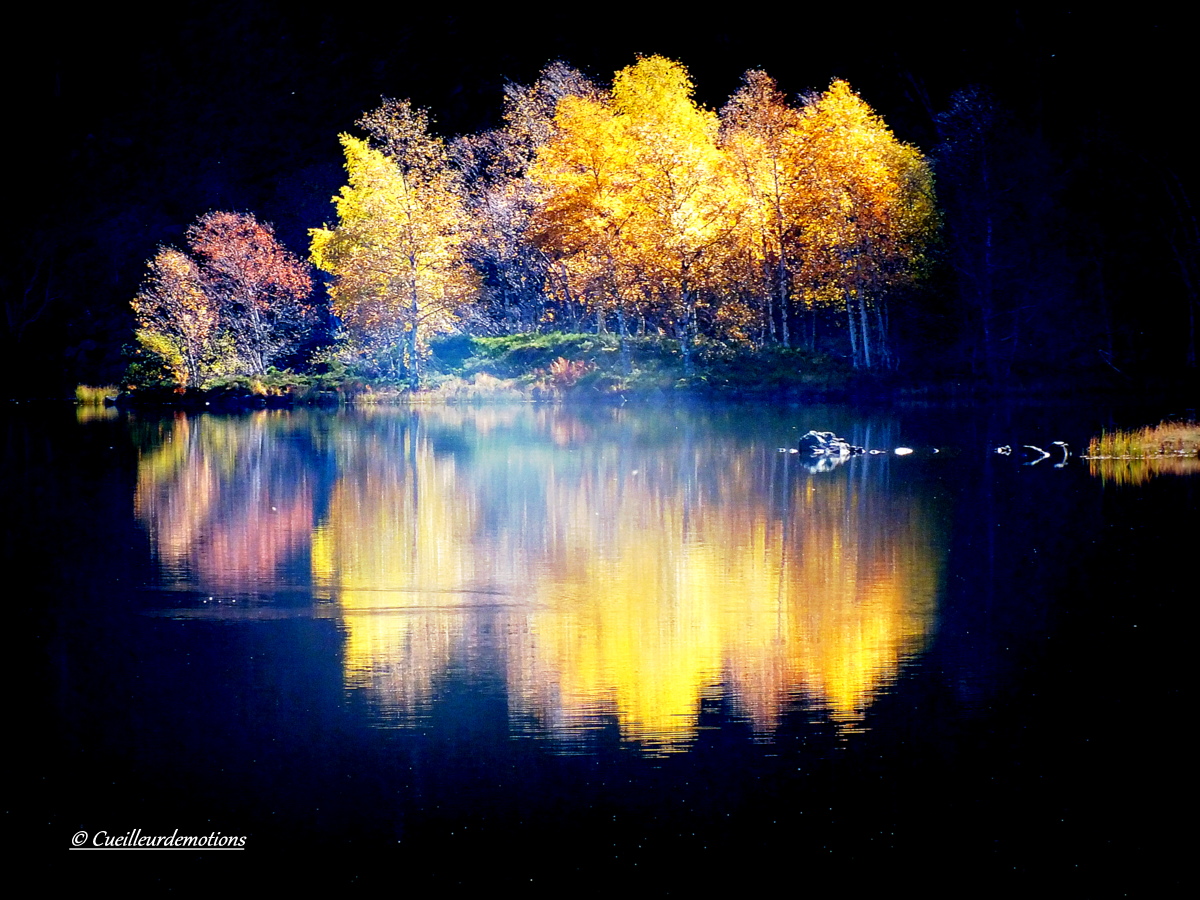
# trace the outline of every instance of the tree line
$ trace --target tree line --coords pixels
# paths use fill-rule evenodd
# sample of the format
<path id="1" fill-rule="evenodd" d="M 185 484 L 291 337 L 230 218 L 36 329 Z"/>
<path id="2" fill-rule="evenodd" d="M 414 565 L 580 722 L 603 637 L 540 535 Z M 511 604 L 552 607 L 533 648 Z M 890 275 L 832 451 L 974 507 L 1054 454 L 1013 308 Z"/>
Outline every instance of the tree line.
<path id="1" fill-rule="evenodd" d="M 159 248 L 135 302 L 139 344 L 182 384 L 296 363 L 317 344 L 360 374 L 418 381 L 432 335 L 453 330 L 490 334 L 545 330 L 614 332 L 618 337 L 656 336 L 675 343 L 686 369 L 701 342 L 832 350 L 861 370 L 893 369 L 900 364 L 894 312 L 909 317 L 936 292 L 957 294 L 956 325 L 966 364 L 979 374 L 1000 375 L 1016 363 L 1021 343 L 1056 335 L 1034 294 L 1048 292 L 1057 260 L 1038 260 L 1038 248 L 1050 243 L 1026 222 L 1051 222 L 1031 206 L 1046 194 L 1035 151 L 1014 155 L 1012 135 L 1001 141 L 1002 112 L 984 92 L 961 91 L 937 121 L 938 206 L 931 160 L 898 138 L 844 80 L 793 102 L 765 71 L 749 70 L 734 95 L 717 112 L 697 104 L 690 75 L 679 62 L 650 55 L 621 70 L 605 87 L 560 61 L 548 65 L 533 84 L 507 87 L 501 127 L 445 141 L 433 132 L 428 113 L 405 101 L 387 100 L 357 121 L 363 137 L 341 134 L 348 182 L 334 199 L 337 221 L 311 230 L 309 261 L 301 261 L 277 244 L 270 228 L 247 214 L 209 213 L 188 230 L 188 249 Z M 1065 323 L 1104 349 L 1105 316 L 1080 318 L 1064 306 Z M 942 263 L 932 289 L 925 288 L 936 260 Z M 317 302 L 312 285 L 323 282 L 326 290 Z"/>
<path id="2" fill-rule="evenodd" d="M 417 381 L 431 335 L 455 329 L 496 333 L 550 329 L 661 336 L 677 342 L 686 368 L 699 340 L 816 347 L 821 328 L 844 340 L 855 368 L 894 367 L 888 303 L 923 276 L 939 221 L 929 165 L 916 148 L 903 144 L 844 80 L 793 105 L 766 73 L 753 70 L 719 113 L 700 107 L 684 65 L 651 55 L 621 70 L 605 88 L 560 61 L 547 66 L 533 85 L 507 88 L 502 127 L 446 142 L 432 132 L 428 114 L 407 101 L 387 100 L 357 122 L 366 137 L 341 136 L 348 182 L 334 200 L 338 222 L 311 230 L 310 266 L 279 245 L 269 227 L 248 214 L 212 211 L 187 230 L 188 250 L 160 247 L 134 303 L 140 347 L 163 364 L 177 384 L 194 385 L 221 374 L 260 374 L 269 366 L 292 362 L 325 326 L 337 356 L 362 373 Z M 329 317 L 313 302 L 313 267 L 326 274 Z"/>

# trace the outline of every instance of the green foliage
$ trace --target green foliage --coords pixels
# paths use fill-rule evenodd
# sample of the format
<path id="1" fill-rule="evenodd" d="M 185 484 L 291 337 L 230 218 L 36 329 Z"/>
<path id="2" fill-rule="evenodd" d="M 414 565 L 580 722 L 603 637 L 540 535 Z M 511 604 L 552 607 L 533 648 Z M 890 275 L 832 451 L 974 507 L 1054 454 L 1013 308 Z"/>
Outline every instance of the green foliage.
<path id="1" fill-rule="evenodd" d="M 822 353 L 773 345 L 758 350 L 747 345 L 707 341 L 697 350 L 698 366 L 707 376 L 709 383 L 738 389 L 759 390 L 775 390 L 797 385 L 828 386 L 843 386 L 850 370 L 844 362 L 837 361 Z"/>
<path id="2" fill-rule="evenodd" d="M 691 371 L 686 366 L 680 341 L 659 336 L 626 338 L 624 352 L 616 336 L 569 333 L 542 333 L 484 337 L 459 334 L 435 338 L 431 343 L 431 364 L 418 392 L 392 379 L 366 377 L 356 362 L 347 362 L 345 351 L 323 350 L 306 374 L 270 369 L 258 376 L 231 374 L 209 378 L 201 389 L 190 389 L 182 394 L 169 377 L 154 379 L 143 367 L 141 384 L 162 386 L 156 391 L 145 388 L 138 392 L 145 402 L 169 402 L 173 394 L 181 402 L 228 408 L 337 403 L 426 402 L 489 402 L 630 399 L 686 395 L 709 397 L 792 395 L 845 389 L 853 383 L 847 363 L 812 352 L 773 346 L 759 350 L 744 342 L 701 341 L 693 348 Z"/>
<path id="3" fill-rule="evenodd" d="M 449 371 L 460 369 L 466 361 L 475 354 L 475 344 L 476 338 L 466 334 L 451 334 L 434 337 L 431 341 L 431 348 L 434 364 L 440 368 Z"/>
<path id="4" fill-rule="evenodd" d="M 131 379 L 139 383 L 168 382 L 185 386 L 189 380 L 189 374 L 180 341 L 166 333 L 148 328 L 142 328 L 137 331 L 136 336 L 139 345 L 142 365 L 135 368 L 131 367 Z"/>
<path id="5" fill-rule="evenodd" d="M 138 335 L 137 343 L 124 346 L 123 355 L 126 361 L 126 366 L 123 381 L 124 385 L 134 385 L 144 388 L 169 386 L 174 388 L 178 383 L 168 363 L 160 354 L 150 351 Z"/>

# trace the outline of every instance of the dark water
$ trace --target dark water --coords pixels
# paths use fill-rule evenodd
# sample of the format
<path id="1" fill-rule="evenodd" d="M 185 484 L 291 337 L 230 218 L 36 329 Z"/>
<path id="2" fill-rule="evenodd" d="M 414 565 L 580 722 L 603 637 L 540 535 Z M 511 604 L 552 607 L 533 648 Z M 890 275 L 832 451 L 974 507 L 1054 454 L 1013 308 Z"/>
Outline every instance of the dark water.
<path id="1" fill-rule="evenodd" d="M 779 876 L 795 889 L 907 886 L 928 896 L 1047 885 L 1083 896 L 1144 895 L 1151 886 L 1182 883 L 1183 835 L 1172 814 L 1184 803 L 1186 613 L 1195 605 L 1196 477 L 1164 476 L 1120 484 L 1058 454 L 1032 467 L 990 451 L 1001 444 L 1080 442 L 1117 414 L 1110 410 L 764 408 L 575 410 L 499 407 L 122 418 L 10 413 L 6 420 L 6 548 L 16 642 L 36 650 L 13 658 L 9 738 L 23 757 L 8 818 L 31 846 L 77 877 L 119 869 L 170 886 L 257 868 L 283 883 L 321 876 L 393 889 L 513 884 L 554 892 L 681 891 L 720 884 L 760 890 Z M 246 837 L 242 852 L 68 853 L 72 835 L 134 831 Z M 915 448 L 818 468 L 780 449 L 810 427 L 832 429 L 871 449 Z"/>

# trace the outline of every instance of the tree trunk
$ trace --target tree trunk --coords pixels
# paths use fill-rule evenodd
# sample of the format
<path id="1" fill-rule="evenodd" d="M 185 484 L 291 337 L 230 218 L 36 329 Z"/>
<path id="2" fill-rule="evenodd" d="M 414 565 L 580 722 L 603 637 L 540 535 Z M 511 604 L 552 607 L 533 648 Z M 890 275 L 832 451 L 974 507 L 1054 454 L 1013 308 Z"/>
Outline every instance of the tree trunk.
<path id="1" fill-rule="evenodd" d="M 416 276 L 416 260 L 411 258 L 412 278 L 410 284 L 410 326 L 407 335 L 407 348 L 409 377 L 411 388 L 415 391 L 419 385 L 418 332 L 418 326 L 420 309 L 419 298 Z"/>
<path id="2" fill-rule="evenodd" d="M 869 332 L 869 325 L 867 316 L 866 303 L 860 290 L 857 298 L 859 310 L 859 319 L 861 327 L 861 331 L 864 367 L 868 370 L 872 368 L 871 354 Z"/>
<path id="3" fill-rule="evenodd" d="M 895 367 L 888 338 L 888 327 L 885 302 L 881 299 L 875 303 L 877 337 L 877 353 L 880 367 L 892 371 Z"/>
<path id="4" fill-rule="evenodd" d="M 860 362 L 857 338 L 856 333 L 856 326 L 854 312 L 851 297 L 847 294 L 845 301 L 848 319 L 847 320 L 849 336 L 851 347 L 852 367 L 857 370 L 860 366 Z"/>

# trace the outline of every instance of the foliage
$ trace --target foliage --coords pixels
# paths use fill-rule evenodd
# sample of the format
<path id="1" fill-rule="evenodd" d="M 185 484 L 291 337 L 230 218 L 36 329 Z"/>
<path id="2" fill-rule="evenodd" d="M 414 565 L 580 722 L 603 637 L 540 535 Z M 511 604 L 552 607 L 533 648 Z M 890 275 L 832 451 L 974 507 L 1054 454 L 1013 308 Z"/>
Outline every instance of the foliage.
<path id="1" fill-rule="evenodd" d="M 894 363 L 887 339 L 887 294 L 919 280 L 925 268 L 926 248 L 937 227 L 931 174 L 920 153 L 897 140 L 868 106 L 841 80 L 800 108 L 791 107 L 767 74 L 753 70 L 719 117 L 694 103 L 690 77 L 680 64 L 655 55 L 617 73 L 609 94 L 565 97 L 558 105 L 551 137 L 539 147 L 528 175 L 538 190 L 539 204 L 530 219 L 532 240 L 552 262 L 553 287 L 569 303 L 580 303 L 594 315 L 600 332 L 614 316 L 622 336 L 633 321 L 640 335 L 652 329 L 680 339 L 686 367 L 691 364 L 690 349 L 698 337 L 791 344 L 802 311 L 829 308 L 844 311 L 854 364 L 867 368 Z M 817 349 L 814 324 L 808 330 L 810 351 Z"/>
<path id="2" fill-rule="evenodd" d="M 745 197 L 745 206 L 734 237 L 736 242 L 735 270 L 757 298 L 760 326 L 760 334 L 771 340 L 777 336 L 785 346 L 790 344 L 792 288 L 797 260 L 791 255 L 789 241 L 802 224 L 795 219 L 796 205 L 786 201 L 801 188 L 800 175 L 791 146 L 801 113 L 790 105 L 771 77 L 758 69 L 746 72 L 742 85 L 721 112 L 721 144 L 731 170 L 731 175 Z"/>
<path id="3" fill-rule="evenodd" d="M 1193 422 L 1163 422 L 1155 426 L 1103 433 L 1089 440 L 1087 456 L 1091 458 L 1145 458 L 1161 456 L 1200 456 L 1200 424 Z"/>
<path id="4" fill-rule="evenodd" d="M 1090 439 L 1085 455 L 1091 474 L 1116 484 L 1141 484 L 1156 475 L 1170 474 L 1193 475 L 1200 473 L 1200 425 L 1195 422 L 1163 422 L 1156 426 L 1102 433 Z"/>
<path id="5" fill-rule="evenodd" d="M 569 360 L 564 357 L 559 357 L 550 364 L 548 374 L 552 382 L 559 388 L 570 388 L 584 376 L 596 369 L 595 363 L 581 360 Z"/>
<path id="6" fill-rule="evenodd" d="M 800 293 L 807 304 L 834 304 L 846 309 L 854 367 L 891 366 L 885 298 L 887 292 L 916 278 L 922 271 L 925 249 L 937 226 L 931 173 L 916 148 L 897 142 L 885 125 L 843 80 L 836 80 L 827 91 L 807 104 L 799 121 L 793 151 L 801 156 L 802 188 L 787 198 L 801 224 L 794 235 Z"/>
<path id="7" fill-rule="evenodd" d="M 495 337 L 449 336 L 433 341 L 433 361 L 444 374 L 467 384 L 480 375 L 553 387 L 556 396 L 566 392 L 588 396 L 630 392 L 643 395 L 683 388 L 703 394 L 749 394 L 836 389 L 849 385 L 847 368 L 824 354 L 773 345 L 759 350 L 746 343 L 700 339 L 692 350 L 692 374 L 687 374 L 681 341 L 659 337 L 626 337 L 628 367 L 620 351 L 621 343 L 615 335 L 573 334 L 552 332 Z"/>
<path id="8" fill-rule="evenodd" d="M 136 340 L 150 355 L 162 360 L 172 380 L 183 386 L 198 386 L 213 366 L 220 317 L 217 305 L 204 289 L 199 269 L 192 258 L 175 248 L 163 247 L 148 264 L 150 273 L 131 305 L 139 326 Z"/>
<path id="9" fill-rule="evenodd" d="M 897 141 L 877 115 L 841 80 L 800 106 L 792 105 L 765 72 L 751 71 L 719 116 L 695 102 L 691 76 L 678 61 L 649 55 L 616 73 L 604 91 L 565 64 L 553 62 L 530 87 L 508 86 L 502 128 L 446 144 L 430 131 L 429 116 L 408 101 L 387 100 L 358 121 L 367 138 L 341 135 L 348 182 L 334 199 L 338 225 L 311 230 L 310 261 L 332 277 L 327 290 L 342 333 L 324 361 L 350 377 L 405 380 L 415 389 L 429 355 L 440 375 L 541 378 L 556 389 L 654 382 L 746 390 L 796 383 L 795 361 L 775 354 L 763 369 L 763 348 L 805 346 L 806 360 L 846 337 L 854 368 L 892 367 L 887 300 L 920 279 L 937 221 L 930 172 L 918 151 Z M 189 252 L 161 250 L 135 303 L 142 349 L 166 365 L 177 384 L 196 387 L 217 376 L 261 375 L 296 347 L 311 323 L 309 271 L 276 243 L 270 228 L 246 215 L 213 212 L 188 229 Z M 461 330 L 490 333 L 554 328 L 556 337 L 439 337 Z"/>
<path id="10" fill-rule="evenodd" d="M 598 89 L 578 71 L 562 62 L 549 63 L 531 86 L 508 84 L 505 91 L 503 128 L 457 138 L 450 147 L 455 166 L 462 174 L 474 227 L 467 250 L 472 265 L 480 275 L 480 312 L 506 330 L 524 330 L 549 322 L 560 322 L 572 315 L 570 305 L 559 302 L 549 284 L 556 275 L 550 261 L 532 241 L 531 222 L 540 201 L 529 171 L 539 149 L 551 139 L 557 106 L 565 97 L 598 98 Z"/>
<path id="11" fill-rule="evenodd" d="M 120 388 L 116 385 L 93 386 L 80 384 L 76 386 L 75 393 L 76 402 L 82 405 L 95 406 L 103 405 L 112 398 L 116 397 Z"/>
<path id="12" fill-rule="evenodd" d="M 335 199 L 339 220 L 337 228 L 312 229 L 311 258 L 316 265 L 336 278 L 330 290 L 333 309 L 343 322 L 352 345 L 379 364 L 382 373 L 395 377 L 406 375 L 415 383 L 431 335 L 450 329 L 465 305 L 475 297 L 476 281 L 465 257 L 468 218 L 458 177 L 451 168 L 443 141 L 429 134 L 427 115 L 407 102 L 387 101 L 359 123 L 371 133 L 372 143 L 342 135 L 349 182 Z"/>
<path id="13" fill-rule="evenodd" d="M 196 387 L 217 374 L 261 374 L 269 366 L 296 349 L 313 324 L 313 311 L 308 302 L 312 285 L 307 266 L 278 243 L 270 226 L 245 213 L 209 212 L 187 230 L 189 254 L 172 247 L 162 247 L 148 263 L 149 273 L 131 305 L 138 323 L 137 340 L 143 350 L 164 365 L 171 381 L 183 387 Z"/>
<path id="14" fill-rule="evenodd" d="M 499 377 L 516 377 L 546 370 L 559 358 L 599 364 L 616 356 L 617 342 L 611 335 L 575 334 L 549 332 L 519 334 L 494 337 L 471 337 L 463 335 L 441 340 L 434 344 L 434 358 L 445 372 L 469 377 L 480 372 Z"/>
<path id="15" fill-rule="evenodd" d="M 631 320 L 644 332 L 647 320 L 689 342 L 696 329 L 696 305 L 717 282 L 722 259 L 721 245 L 738 214 L 739 198 L 731 188 L 716 141 L 717 117 L 695 105 L 690 77 L 680 64 L 654 55 L 618 72 L 608 97 L 568 97 L 559 103 L 552 138 L 540 148 L 529 174 L 540 191 L 541 204 L 533 219 L 534 240 L 563 274 L 557 288 L 569 299 L 580 301 L 596 315 L 599 330 L 603 330 L 607 314 L 615 313 L 622 336 Z"/>
<path id="16" fill-rule="evenodd" d="M 201 217 L 187 232 L 189 247 L 197 259 L 204 292 L 220 311 L 225 330 L 233 339 L 241 369 L 251 374 L 261 374 L 300 344 L 313 324 L 313 310 L 307 301 L 313 289 L 309 266 L 279 244 L 270 225 L 258 222 L 252 215 L 227 212 L 210 212 Z"/>

